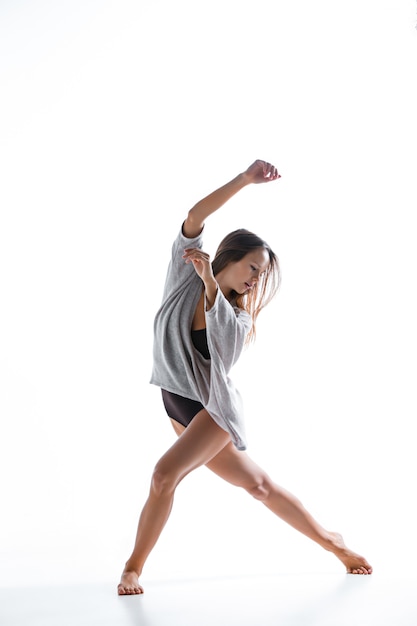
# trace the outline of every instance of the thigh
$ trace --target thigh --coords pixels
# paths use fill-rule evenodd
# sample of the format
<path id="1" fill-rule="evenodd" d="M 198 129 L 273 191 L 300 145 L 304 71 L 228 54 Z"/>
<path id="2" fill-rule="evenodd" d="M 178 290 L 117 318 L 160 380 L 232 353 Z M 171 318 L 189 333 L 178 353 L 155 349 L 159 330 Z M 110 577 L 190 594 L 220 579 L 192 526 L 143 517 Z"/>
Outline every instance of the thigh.
<path id="1" fill-rule="evenodd" d="M 231 484 L 250 490 L 256 486 L 264 483 L 269 479 L 264 470 L 260 467 L 243 451 L 238 451 L 230 441 L 216 456 L 206 463 L 207 467 L 216 474 Z"/>
<path id="2" fill-rule="evenodd" d="M 181 434 L 185 431 L 186 427 L 181 424 L 177 421 L 172 418 L 170 418 L 171 423 L 177 435 L 178 436 L 183 435 Z"/>
<path id="3" fill-rule="evenodd" d="M 205 409 L 203 409 L 195 416 L 187 428 L 183 429 L 181 435 L 171 447 L 161 458 L 157 464 L 156 471 L 172 475 L 175 479 L 178 482 L 190 472 L 200 466 L 205 465 L 223 449 L 230 441 L 230 435 L 217 425 Z M 179 429 L 182 428 L 179 424 L 175 424 Z"/>
<path id="4" fill-rule="evenodd" d="M 222 450 L 215 455 L 212 459 L 205 464 L 207 468 L 220 477 L 232 484 L 249 490 L 267 479 L 266 473 L 243 451 L 238 451 L 230 440 Z M 173 419 L 171 419 L 172 424 L 175 431 L 178 436 L 182 436 L 186 429 Z"/>

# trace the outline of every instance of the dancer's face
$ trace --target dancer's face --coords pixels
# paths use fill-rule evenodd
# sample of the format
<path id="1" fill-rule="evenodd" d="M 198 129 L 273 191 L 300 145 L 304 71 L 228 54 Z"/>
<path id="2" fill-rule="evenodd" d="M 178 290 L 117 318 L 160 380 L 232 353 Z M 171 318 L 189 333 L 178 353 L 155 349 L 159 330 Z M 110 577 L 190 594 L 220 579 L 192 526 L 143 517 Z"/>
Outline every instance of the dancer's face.
<path id="1" fill-rule="evenodd" d="M 222 291 L 226 297 L 233 291 L 241 295 L 250 292 L 258 281 L 260 277 L 266 270 L 270 263 L 269 254 L 265 248 L 258 248 L 248 253 L 239 261 L 227 265 L 222 271 L 217 274 L 216 279 Z"/>

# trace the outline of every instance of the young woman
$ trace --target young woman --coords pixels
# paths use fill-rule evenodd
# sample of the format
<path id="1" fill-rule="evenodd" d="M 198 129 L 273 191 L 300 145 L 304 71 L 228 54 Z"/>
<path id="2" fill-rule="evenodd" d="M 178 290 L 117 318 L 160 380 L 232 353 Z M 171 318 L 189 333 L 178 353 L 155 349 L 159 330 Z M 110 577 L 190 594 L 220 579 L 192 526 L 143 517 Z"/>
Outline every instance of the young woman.
<path id="1" fill-rule="evenodd" d="M 245 186 L 255 183 L 267 183 L 281 178 L 275 166 L 258 159 L 244 172 L 200 201 L 190 210 L 174 243 L 161 306 L 155 318 L 154 363 L 151 382 L 162 388 L 162 398 L 178 439 L 156 464 L 151 481 L 150 492 L 140 517 L 134 549 L 125 566 L 118 589 L 119 596 L 144 593 L 139 581 L 145 561 L 158 539 L 171 511 L 175 489 L 182 479 L 193 470 L 204 465 L 225 480 L 244 489 L 282 519 L 340 559 L 349 574 L 371 574 L 372 568 L 364 558 L 348 549 L 339 534 L 327 531 L 310 515 L 297 498 L 275 483 L 245 452 L 246 444 L 240 397 L 228 375 L 246 343 L 254 336 L 256 319 L 259 312 L 277 291 L 280 277 L 278 259 L 267 243 L 252 233 L 243 229 L 229 233 L 221 243 L 211 264 L 209 254 L 202 250 L 202 232 L 206 219 Z"/>

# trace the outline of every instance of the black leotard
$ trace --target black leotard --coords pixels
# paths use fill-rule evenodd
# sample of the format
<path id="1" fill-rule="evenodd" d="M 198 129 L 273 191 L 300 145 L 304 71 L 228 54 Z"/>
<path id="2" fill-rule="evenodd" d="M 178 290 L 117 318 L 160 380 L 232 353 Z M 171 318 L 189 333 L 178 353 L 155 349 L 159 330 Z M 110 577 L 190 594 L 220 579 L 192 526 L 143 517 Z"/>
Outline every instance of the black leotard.
<path id="1" fill-rule="evenodd" d="M 200 402 L 186 398 L 162 389 L 162 396 L 165 409 L 169 417 L 186 427 L 191 421 L 196 414 L 204 408 Z M 194 346 L 202 355 L 206 359 L 210 359 L 210 354 L 208 349 L 206 328 L 198 330 L 192 330 L 191 335 Z"/>

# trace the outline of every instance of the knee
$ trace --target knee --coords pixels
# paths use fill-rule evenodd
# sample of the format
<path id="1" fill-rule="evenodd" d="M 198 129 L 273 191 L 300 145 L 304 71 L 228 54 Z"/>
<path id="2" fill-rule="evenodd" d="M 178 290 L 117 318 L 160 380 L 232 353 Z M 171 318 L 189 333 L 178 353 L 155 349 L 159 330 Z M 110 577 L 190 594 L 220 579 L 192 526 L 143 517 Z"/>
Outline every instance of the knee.
<path id="1" fill-rule="evenodd" d="M 255 482 L 247 489 L 248 493 L 256 499 L 261 501 L 265 501 L 269 496 L 271 490 L 270 487 L 270 482 L 267 476 L 261 476 L 256 478 Z"/>
<path id="2" fill-rule="evenodd" d="M 172 471 L 168 471 L 162 464 L 157 464 L 154 469 L 152 476 L 151 483 L 151 490 L 156 495 L 160 496 L 165 494 L 172 493 L 175 489 L 178 481 L 175 479 L 175 475 Z"/>

